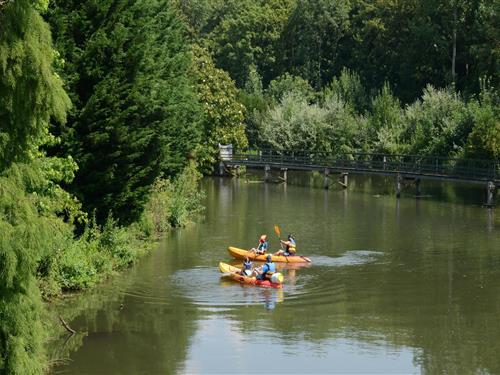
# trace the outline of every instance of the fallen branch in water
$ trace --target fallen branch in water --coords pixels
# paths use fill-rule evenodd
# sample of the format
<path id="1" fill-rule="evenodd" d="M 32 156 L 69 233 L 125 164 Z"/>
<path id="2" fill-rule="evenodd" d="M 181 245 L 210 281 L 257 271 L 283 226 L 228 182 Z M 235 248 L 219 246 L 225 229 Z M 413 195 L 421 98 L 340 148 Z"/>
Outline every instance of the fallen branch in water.
<path id="1" fill-rule="evenodd" d="M 66 330 L 72 334 L 75 334 L 76 332 L 76 331 L 72 329 L 62 317 L 63 316 L 59 316 L 60 321 Z"/>

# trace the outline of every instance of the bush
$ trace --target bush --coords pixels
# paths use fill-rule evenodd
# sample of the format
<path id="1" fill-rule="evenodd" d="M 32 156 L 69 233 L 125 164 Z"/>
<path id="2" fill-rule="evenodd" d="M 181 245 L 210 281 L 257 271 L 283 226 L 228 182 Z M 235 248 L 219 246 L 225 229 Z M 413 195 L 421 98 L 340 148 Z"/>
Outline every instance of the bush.
<path id="1" fill-rule="evenodd" d="M 287 94 L 280 103 L 261 116 L 260 124 L 261 136 L 261 143 L 272 148 L 289 151 L 300 150 L 309 150 L 338 154 L 367 150 L 367 122 L 363 117 L 355 115 L 349 106 L 339 98 L 332 96 L 321 106 L 317 104 L 309 104 L 307 100 L 295 94 Z"/>
<path id="2" fill-rule="evenodd" d="M 266 96 L 274 103 L 278 103 L 287 95 L 294 95 L 304 99 L 308 102 L 314 101 L 315 97 L 315 93 L 313 89 L 310 85 L 307 80 L 297 76 L 293 76 L 287 73 L 284 74 L 271 81 L 266 91 Z"/>
<path id="3" fill-rule="evenodd" d="M 469 102 L 469 108 L 474 124 L 471 132 L 468 137 L 467 141 L 466 156 L 470 158 L 485 159 L 500 159 L 500 109 L 498 97 L 494 90 L 488 89 L 483 81 L 483 87 L 479 99 Z"/>
<path id="4" fill-rule="evenodd" d="M 421 101 L 417 101 L 406 108 L 405 117 L 408 124 L 407 133 L 407 141 L 411 144 L 409 152 L 413 154 L 439 156 L 455 156 L 462 153 L 468 134 L 471 130 L 473 121 L 465 102 L 461 99 L 459 95 L 447 89 L 438 90 L 429 85 L 425 89 Z"/>
<path id="5" fill-rule="evenodd" d="M 195 163 L 191 162 L 177 178 L 173 181 L 166 179 L 158 179 L 153 186 L 151 197 L 148 203 L 140 225 L 152 230 L 153 235 L 158 236 L 167 231 L 172 227 L 178 227 L 183 226 L 189 223 L 195 215 L 201 212 L 203 208 L 201 202 L 203 195 L 199 190 L 198 185 L 202 176 L 198 171 Z"/>

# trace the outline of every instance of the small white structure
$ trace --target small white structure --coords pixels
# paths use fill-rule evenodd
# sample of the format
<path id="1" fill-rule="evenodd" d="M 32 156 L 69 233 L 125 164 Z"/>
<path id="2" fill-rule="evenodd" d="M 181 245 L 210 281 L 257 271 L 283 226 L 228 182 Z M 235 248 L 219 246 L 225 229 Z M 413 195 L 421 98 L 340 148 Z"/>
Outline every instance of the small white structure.
<path id="1" fill-rule="evenodd" d="M 220 160 L 223 161 L 228 161 L 232 160 L 233 152 L 233 148 L 232 144 L 226 145 L 222 145 L 219 143 Z"/>

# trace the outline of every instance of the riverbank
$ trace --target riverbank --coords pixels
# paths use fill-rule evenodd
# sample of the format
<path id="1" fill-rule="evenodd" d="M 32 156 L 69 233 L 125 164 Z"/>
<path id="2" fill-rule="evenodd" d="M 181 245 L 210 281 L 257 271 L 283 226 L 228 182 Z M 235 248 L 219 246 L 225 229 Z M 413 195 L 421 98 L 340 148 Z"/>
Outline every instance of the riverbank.
<path id="1" fill-rule="evenodd" d="M 75 316 L 57 313 L 51 308 L 53 304 L 69 298 L 76 303 L 80 293 L 96 287 L 104 281 L 133 266 L 137 261 L 150 252 L 160 239 L 173 229 L 186 226 L 204 209 L 201 203 L 203 193 L 198 189 L 201 176 L 194 165 L 190 165 L 175 180 L 161 179 L 155 183 L 150 199 L 140 220 L 126 227 L 121 226 L 110 216 L 104 225 L 100 226 L 91 221 L 80 237 L 67 244 L 64 252 L 49 261 L 45 266 L 43 273 L 39 273 L 38 282 L 40 292 L 45 301 L 46 317 L 46 331 L 49 332 L 47 343 L 52 342 L 72 331 L 69 323 Z M 65 357 L 66 348 L 63 352 L 50 353 L 49 368 Z M 80 339 L 73 338 L 72 342 L 83 338 L 77 335 Z"/>

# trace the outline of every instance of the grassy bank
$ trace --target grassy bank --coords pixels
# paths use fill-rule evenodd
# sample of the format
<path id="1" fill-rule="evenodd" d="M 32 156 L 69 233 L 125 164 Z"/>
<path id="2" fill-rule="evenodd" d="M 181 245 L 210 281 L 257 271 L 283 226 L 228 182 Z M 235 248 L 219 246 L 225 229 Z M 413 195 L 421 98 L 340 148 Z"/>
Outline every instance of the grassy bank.
<path id="1" fill-rule="evenodd" d="M 163 179 L 158 179 L 152 188 L 152 193 L 140 220 L 126 227 L 118 225 L 117 221 L 110 215 L 103 225 L 97 225 L 95 220 L 90 220 L 85 226 L 83 233 L 77 238 L 66 238 L 55 253 L 40 260 L 37 274 L 41 293 L 46 300 L 56 297 L 65 292 L 85 290 L 95 285 L 115 272 L 133 265 L 140 258 L 151 249 L 156 240 L 173 228 L 184 226 L 192 220 L 194 216 L 201 212 L 203 208 L 201 204 L 202 193 L 198 189 L 199 181 L 201 177 L 194 165 L 189 165 L 175 180 Z"/>
<path id="2" fill-rule="evenodd" d="M 99 283 L 120 271 L 130 267 L 151 250 L 157 241 L 171 230 L 186 225 L 202 212 L 201 200 L 204 194 L 198 189 L 201 176 L 194 165 L 189 165 L 175 180 L 160 179 L 154 184 L 152 193 L 145 210 L 139 221 L 125 227 L 121 226 L 110 216 L 103 226 L 98 226 L 93 219 L 86 225 L 82 235 L 62 243 L 56 255 L 42 260 L 39 265 L 37 276 L 39 290 L 46 303 L 42 309 L 42 313 L 46 334 L 44 338 L 46 345 L 67 334 L 66 329 L 59 320 L 59 316 L 50 304 L 57 301 L 68 293 L 79 292 L 97 287 Z M 41 361 L 46 369 L 61 361 L 80 346 L 83 335 L 78 335 L 71 341 L 71 345 L 66 345 L 62 348 L 48 350 L 47 356 Z M 63 316 L 70 323 L 74 316 Z"/>

